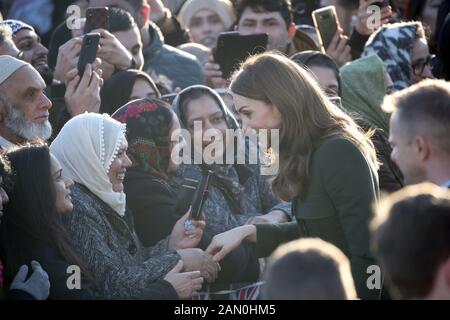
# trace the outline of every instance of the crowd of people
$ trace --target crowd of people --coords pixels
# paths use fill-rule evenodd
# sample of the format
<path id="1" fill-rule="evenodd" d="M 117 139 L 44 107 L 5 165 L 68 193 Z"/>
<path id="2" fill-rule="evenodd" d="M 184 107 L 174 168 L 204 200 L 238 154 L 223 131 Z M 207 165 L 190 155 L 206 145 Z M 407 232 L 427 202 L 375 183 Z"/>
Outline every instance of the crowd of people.
<path id="1" fill-rule="evenodd" d="M 23 300 L 66 299 L 304 299 L 335 300 L 360 299 L 450 299 L 450 81 L 450 0 L 389 0 L 378 12 L 378 25 L 369 24 L 375 0 L 9 0 L 0 3 L 0 298 Z M 268 34 L 266 52 L 248 57 L 227 79 L 214 55 L 220 33 L 234 30 L 243 35 Z M 95 59 L 79 74 L 78 62 L 82 48 L 86 9 L 108 6 L 109 29 L 95 29 L 101 37 Z M 324 48 L 311 18 L 312 11 L 330 5 L 335 5 L 339 26 L 329 46 Z M 191 199 L 182 196 L 207 171 L 213 176 L 199 217 L 192 217 Z M 269 132 L 268 149 L 244 138 L 242 149 L 232 147 L 237 140 L 227 132 Z M 76 5 L 80 14 L 72 26 L 69 9 Z M 272 174 L 263 174 L 268 163 L 276 162 L 278 170 Z M 251 162 L 244 154 L 256 148 L 259 161 Z M 214 149 L 214 162 L 207 161 L 201 150 Z M 208 137 L 208 129 L 225 138 Z M 180 158 L 199 161 L 175 161 Z"/>

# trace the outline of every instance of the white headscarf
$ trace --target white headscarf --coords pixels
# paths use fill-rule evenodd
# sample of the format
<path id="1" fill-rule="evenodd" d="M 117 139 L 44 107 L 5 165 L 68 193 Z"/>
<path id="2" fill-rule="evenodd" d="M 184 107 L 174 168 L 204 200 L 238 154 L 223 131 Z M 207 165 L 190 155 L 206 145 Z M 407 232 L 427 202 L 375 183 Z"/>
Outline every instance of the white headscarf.
<path id="1" fill-rule="evenodd" d="M 82 184 L 117 212 L 120 216 L 124 216 L 126 205 L 126 197 L 124 192 L 114 192 L 108 174 L 111 164 L 115 159 L 120 148 L 125 138 L 126 126 L 106 114 L 86 113 L 73 118 L 66 123 L 50 147 L 51 152 L 60 162 L 64 175 L 78 183 Z"/>

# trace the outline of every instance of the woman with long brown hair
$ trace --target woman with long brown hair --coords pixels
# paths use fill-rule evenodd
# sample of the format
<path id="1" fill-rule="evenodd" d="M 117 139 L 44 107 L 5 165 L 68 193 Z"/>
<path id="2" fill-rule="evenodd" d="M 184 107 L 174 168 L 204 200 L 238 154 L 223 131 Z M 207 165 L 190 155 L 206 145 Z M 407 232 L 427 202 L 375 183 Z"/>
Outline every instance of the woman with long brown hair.
<path id="1" fill-rule="evenodd" d="M 317 237 L 336 245 L 349 257 L 359 298 L 371 299 L 378 298 L 381 290 L 369 290 L 366 284 L 368 276 L 367 267 L 375 263 L 369 248 L 369 224 L 372 218 L 371 206 L 379 196 L 377 171 L 378 167 L 375 150 L 370 140 L 350 117 L 328 100 L 326 96 L 312 77 L 294 62 L 283 56 L 271 53 L 265 53 L 248 59 L 234 75 L 230 86 L 237 110 L 241 117 L 244 130 L 279 129 L 279 170 L 271 185 L 276 195 L 286 201 L 292 201 L 292 211 L 296 218 L 295 222 L 279 224 L 259 224 L 242 226 L 216 236 L 207 251 L 215 255 L 216 261 L 221 259 L 243 241 L 254 242 L 258 256 L 267 256 L 281 243 L 301 237 Z M 272 145 L 277 142 L 272 140 Z"/>

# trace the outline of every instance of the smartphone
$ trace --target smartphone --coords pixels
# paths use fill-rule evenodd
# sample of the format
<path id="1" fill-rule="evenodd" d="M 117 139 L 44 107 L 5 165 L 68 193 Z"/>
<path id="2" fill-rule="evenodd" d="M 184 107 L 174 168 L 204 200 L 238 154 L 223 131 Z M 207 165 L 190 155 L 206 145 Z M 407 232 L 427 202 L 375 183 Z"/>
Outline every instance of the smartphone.
<path id="1" fill-rule="evenodd" d="M 98 29 L 102 29 L 109 30 L 109 8 L 107 7 L 91 7 L 93 8 L 88 8 L 86 12 L 86 22 L 85 26 L 84 31 L 85 34 L 89 33 L 93 30 Z"/>
<path id="2" fill-rule="evenodd" d="M 94 62 L 96 58 L 97 50 L 99 45 L 100 37 L 100 33 L 89 33 L 84 35 L 83 39 L 82 46 L 78 62 L 78 74 L 82 77 L 84 73 L 86 65 Z"/>
<path id="3" fill-rule="evenodd" d="M 336 10 L 334 6 L 328 6 L 323 8 L 315 10 L 312 13 L 313 21 L 319 37 L 320 42 L 324 53 L 330 44 L 337 31 L 339 26 L 339 22 L 337 17 Z"/>
<path id="4" fill-rule="evenodd" d="M 213 172 L 209 170 L 205 170 L 201 172 L 195 171 L 197 172 L 191 172 L 190 176 L 185 176 L 181 185 L 181 187 L 178 193 L 176 208 L 176 212 L 181 215 L 184 215 L 190 205 L 191 209 L 190 219 L 195 220 L 199 220 L 200 218 L 204 203 L 207 198 L 210 183 Z"/>
<path id="5" fill-rule="evenodd" d="M 219 35 L 215 51 L 214 52 L 214 59 L 216 63 L 220 65 L 223 76 L 224 79 L 228 79 L 234 70 L 236 70 L 240 63 L 246 60 L 248 56 L 258 54 L 266 51 L 268 38 L 268 34 L 242 35 L 238 32 L 224 32 Z"/>
<path id="6" fill-rule="evenodd" d="M 202 209 L 209 192 L 209 187 L 211 179 L 213 172 L 210 170 L 206 170 L 203 174 L 201 179 L 198 184 L 191 203 L 191 218 L 194 220 L 199 220 L 201 216 Z"/>

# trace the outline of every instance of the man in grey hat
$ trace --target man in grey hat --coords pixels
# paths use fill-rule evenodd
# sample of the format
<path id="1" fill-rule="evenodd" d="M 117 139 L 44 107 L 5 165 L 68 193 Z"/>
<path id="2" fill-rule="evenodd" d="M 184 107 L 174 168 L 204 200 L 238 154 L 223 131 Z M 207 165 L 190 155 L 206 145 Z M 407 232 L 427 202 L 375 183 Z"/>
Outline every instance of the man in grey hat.
<path id="1" fill-rule="evenodd" d="M 51 102 L 44 93 L 46 85 L 43 79 L 37 71 L 28 63 L 6 55 L 0 56 L 0 148 L 5 148 L 39 138 L 45 140 L 50 138 L 52 131 L 51 125 L 49 121 L 49 109 L 53 106 Z"/>

